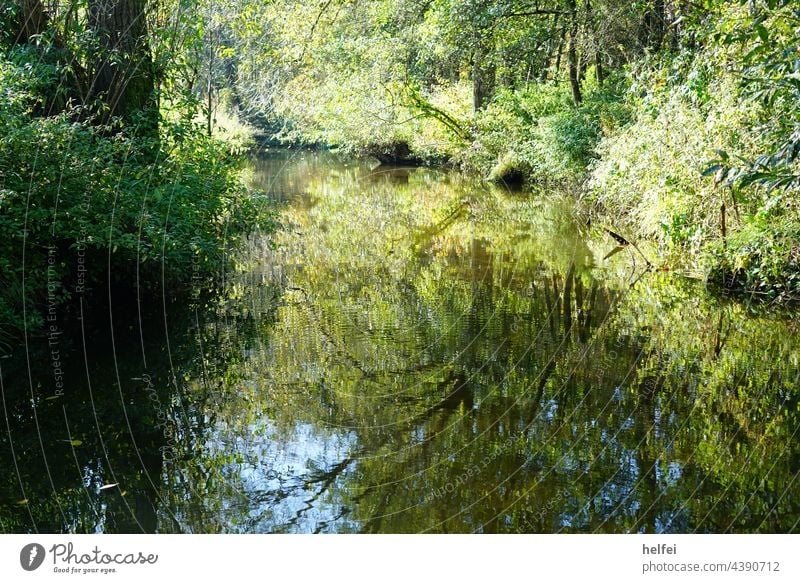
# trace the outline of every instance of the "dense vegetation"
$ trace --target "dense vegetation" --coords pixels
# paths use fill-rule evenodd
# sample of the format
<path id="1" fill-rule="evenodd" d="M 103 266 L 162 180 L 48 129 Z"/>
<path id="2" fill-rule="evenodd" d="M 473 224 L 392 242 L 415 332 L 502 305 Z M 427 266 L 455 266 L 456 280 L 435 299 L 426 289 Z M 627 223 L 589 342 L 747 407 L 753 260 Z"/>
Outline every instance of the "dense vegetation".
<path id="1" fill-rule="evenodd" d="M 4 0 L 0 5 L 0 379 L 5 425 L 0 434 L 0 477 L 0 531 L 17 532 L 793 532 L 800 523 L 798 464 L 800 326 L 789 310 L 772 308 L 800 297 L 800 0 Z M 281 148 L 243 160 L 255 144 L 320 147 L 314 154 Z M 698 275 L 737 298 L 705 293 L 704 284 L 670 272 Z M 279 202 L 281 230 L 269 210 Z"/>
<path id="2" fill-rule="evenodd" d="M 0 312 L 3 338 L 42 325 L 51 306 L 107 283 L 150 288 L 155 281 L 178 289 L 220 270 L 227 249 L 258 216 L 253 200 L 237 181 L 237 143 L 217 129 L 223 113 L 233 112 L 274 139 L 291 143 L 318 144 L 387 161 L 450 163 L 501 182 L 526 182 L 572 190 L 597 224 L 608 226 L 631 240 L 649 239 L 659 245 L 660 267 L 705 272 L 715 284 L 769 300 L 792 301 L 800 291 L 800 162 L 800 80 L 800 6 L 791 0 L 723 1 L 513 0 L 307 1 L 211 0 L 19 0 L 4 4 L 0 16 L 0 265 Z"/>
<path id="3" fill-rule="evenodd" d="M 238 179 L 237 143 L 208 134 L 197 80 L 186 73 L 201 60 L 200 22 L 190 19 L 190 6 L 175 1 L 146 5 L 143 0 L 46 2 L 27 0 L 3 6 L 0 34 L 0 232 L 0 346 L 8 347 L 18 333 L 57 330 L 68 309 L 65 301 L 96 297 L 99 290 L 134 288 L 141 302 L 160 297 L 163 288 L 179 296 L 197 288 L 222 268 L 226 251 L 249 229 L 269 223 Z"/>
<path id="4" fill-rule="evenodd" d="M 795 299 L 800 290 L 797 192 L 800 187 L 800 115 L 796 106 L 800 92 L 800 6 L 789 0 L 618 1 L 614 0 L 428 0 L 359 2 L 328 0 L 318 2 L 235 0 L 210 4 L 205 10 L 214 23 L 207 89 L 287 141 L 322 144 L 384 160 L 446 162 L 477 171 L 492 179 L 570 187 L 603 223 L 634 239 L 649 239 L 658 243 L 664 267 L 705 271 L 714 282 L 770 301 Z"/>

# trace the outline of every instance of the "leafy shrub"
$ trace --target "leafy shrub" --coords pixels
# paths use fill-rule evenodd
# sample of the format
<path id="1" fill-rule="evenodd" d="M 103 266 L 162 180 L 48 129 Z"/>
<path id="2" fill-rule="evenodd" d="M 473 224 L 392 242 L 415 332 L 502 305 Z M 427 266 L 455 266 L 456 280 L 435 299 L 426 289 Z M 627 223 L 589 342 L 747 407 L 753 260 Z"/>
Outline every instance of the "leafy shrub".
<path id="1" fill-rule="evenodd" d="M 669 247 L 680 247 L 682 252 L 698 253 L 704 242 L 720 235 L 720 208 L 724 201 L 728 207 L 735 206 L 730 191 L 703 176 L 715 149 L 735 148 L 751 152 L 755 147 L 755 138 L 750 130 L 757 116 L 757 108 L 739 101 L 734 78 L 721 72 L 713 86 L 701 90 L 697 86 L 697 77 L 689 73 L 687 82 L 693 87 L 688 94 L 661 83 L 654 83 L 655 90 L 640 100 L 635 121 L 614 135 L 604 138 L 598 147 L 599 161 L 594 165 L 590 182 L 591 196 L 613 223 L 639 236 L 653 239 Z M 743 213 L 753 208 L 753 201 L 738 193 L 736 202 Z"/>
<path id="2" fill-rule="evenodd" d="M 790 119 L 793 114 L 780 112 L 785 103 L 752 98 L 751 90 L 731 63 L 742 63 L 744 46 L 731 43 L 708 43 L 703 49 L 684 52 L 635 73 L 630 98 L 636 113 L 635 120 L 621 131 L 603 139 L 598 148 L 600 159 L 593 168 L 589 192 L 606 220 L 636 236 L 653 239 L 672 252 L 669 258 L 675 265 L 697 266 L 702 260 L 711 284 L 769 299 L 790 299 L 798 296 L 798 221 L 800 217 L 793 178 L 798 168 L 781 160 L 775 164 L 748 163 L 769 158 L 777 142 L 791 141 L 792 122 L 785 123 L 781 133 L 776 131 L 775 115 Z"/>
<path id="3" fill-rule="evenodd" d="M 230 154 L 226 143 L 207 137 L 193 123 L 162 121 L 160 138 L 133 137 L 72 120 L 69 111 L 53 117 L 37 117 L 31 113 L 36 109 L 35 68 L 22 68 L 7 61 L 0 64 L 0 91 L 5 96 L 0 107 L 0 255 L 3 269 L 0 284 L 0 316 L 6 337 L 27 326 L 34 329 L 41 324 L 45 306 L 101 285 L 110 278 L 112 284 L 141 287 L 145 292 L 158 282 L 176 293 L 190 289 L 193 278 L 207 278 L 223 268 L 226 250 L 240 239 L 242 231 L 260 225 L 268 229 L 270 223 L 237 178 L 238 158 Z M 22 313 L 28 313 L 28 322 L 23 322 Z"/>
<path id="4" fill-rule="evenodd" d="M 791 216 L 776 216 L 770 213 L 761 213 L 747 220 L 745 225 L 726 241 L 717 241 L 709 246 L 706 258 L 709 283 L 727 290 L 743 292 L 757 299 L 772 301 L 800 301 L 800 224 Z"/>
<path id="5" fill-rule="evenodd" d="M 600 138 L 599 126 L 596 121 L 580 110 L 575 111 L 566 111 L 540 119 L 533 133 L 533 141 L 527 155 L 533 170 L 534 177 L 540 179 L 554 178 L 562 180 L 580 176 L 585 172 L 589 162 L 595 157 L 594 150 Z"/>
<path id="6" fill-rule="evenodd" d="M 579 108 L 575 107 L 567 85 L 532 84 L 519 91 L 500 91 L 489 105 L 478 114 L 476 121 L 476 142 L 462 157 L 463 164 L 494 176 L 506 173 L 510 167 L 537 182 L 573 182 L 582 180 L 590 163 L 596 156 L 595 149 L 602 136 L 627 122 L 628 111 L 622 100 L 625 83 L 615 76 L 601 88 L 588 84 L 585 99 Z"/>

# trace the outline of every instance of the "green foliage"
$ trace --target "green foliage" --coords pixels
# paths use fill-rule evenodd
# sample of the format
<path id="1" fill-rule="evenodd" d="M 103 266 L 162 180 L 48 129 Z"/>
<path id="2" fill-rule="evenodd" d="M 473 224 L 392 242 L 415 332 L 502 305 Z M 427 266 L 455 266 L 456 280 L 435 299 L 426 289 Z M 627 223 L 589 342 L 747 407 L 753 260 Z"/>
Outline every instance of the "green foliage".
<path id="1" fill-rule="evenodd" d="M 538 131 L 534 134 L 537 143 L 533 153 L 538 153 L 539 159 L 536 169 L 539 174 L 547 176 L 567 176 L 580 174 L 594 156 L 594 149 L 600 137 L 599 125 L 583 111 L 571 112 L 567 111 L 539 120 Z"/>
<path id="2" fill-rule="evenodd" d="M 732 47 L 742 54 L 737 65 L 740 71 L 744 97 L 763 106 L 762 115 L 754 129 L 766 144 L 755 156 L 733 150 L 734 160 L 730 159 L 725 151 L 718 161 L 724 168 L 727 183 L 741 185 L 760 184 L 772 189 L 780 188 L 791 189 L 800 187 L 800 113 L 797 107 L 800 96 L 800 15 L 795 2 L 783 1 L 749 1 L 739 0 L 739 4 L 746 6 L 746 10 L 730 10 L 714 36 L 716 43 Z"/>
<path id="3" fill-rule="evenodd" d="M 250 0 L 232 0 L 247 17 L 247 25 L 226 14 L 234 31 L 231 42 L 238 47 L 236 89 L 247 111 L 260 111 L 270 127 L 280 127 L 282 139 L 294 142 L 324 144 L 355 153 L 385 156 L 405 146 L 420 161 L 452 160 L 485 173 L 501 158 L 513 158 L 540 178 L 572 179 L 581 174 L 601 131 L 617 120 L 618 91 L 592 90 L 594 66 L 584 70 L 583 88 L 589 95 L 577 119 L 564 115 L 544 122 L 537 137 L 529 131 L 539 117 L 571 111 L 572 96 L 564 87 L 564 26 L 569 3 L 561 2 L 542 10 L 515 0 L 440 0 L 405 3 L 388 0 L 367 3 L 331 2 L 317 5 L 289 0 L 260 5 Z M 624 30 L 650 8 L 644 3 L 632 7 L 611 1 L 599 0 L 593 3 L 577 2 L 582 63 L 590 63 L 601 50 L 609 72 L 626 58 L 622 50 L 641 43 Z M 602 22 L 606 14 L 614 16 L 614 21 Z M 540 81 L 555 80 L 555 86 Z"/>
<path id="4" fill-rule="evenodd" d="M 785 2 L 742 2 L 719 5 L 717 17 L 695 30 L 701 43 L 671 56 L 662 55 L 640 65 L 634 73 L 630 100 L 636 111 L 636 120 L 622 131 L 603 140 L 599 148 L 601 160 L 594 167 L 590 187 L 599 211 L 635 235 L 654 239 L 673 251 L 668 259 L 688 267 L 697 266 L 701 258 L 711 281 L 727 288 L 785 301 L 797 295 L 795 246 L 791 241 L 800 217 L 796 196 L 798 181 L 799 124 L 796 103 L 800 95 L 796 81 L 798 17 Z"/>
<path id="5" fill-rule="evenodd" d="M 648 92 L 637 96 L 635 120 L 620 131 L 604 139 L 598 149 L 600 159 L 594 166 L 590 183 L 592 197 L 613 224 L 624 226 L 636 235 L 651 238 L 670 248 L 680 249 L 680 256 L 697 255 L 708 240 L 720 236 L 720 209 L 723 202 L 733 211 L 744 214 L 754 208 L 756 196 L 751 192 L 733 191 L 702 176 L 714 148 L 755 152 L 759 142 L 750 129 L 759 115 L 758 106 L 741 102 L 735 78 L 724 72 L 721 62 L 713 75 L 706 74 L 712 54 L 703 53 L 690 60 L 691 66 L 678 78 L 671 63 L 645 73 Z M 685 66 L 688 57 L 682 54 L 677 60 Z M 729 221 L 734 227 L 736 218 L 732 213 Z M 633 88 L 638 89 L 642 83 L 641 78 Z"/>
<path id="6" fill-rule="evenodd" d="M 15 30 L 20 8 L 16 3 L 10 2 L 4 2 L 0 7 L 0 48 L 4 48 L 5 45 L 9 45 L 13 41 L 17 31 Z"/>
<path id="7" fill-rule="evenodd" d="M 476 121 L 476 143 L 464 156 L 464 165 L 483 171 L 491 167 L 490 177 L 498 176 L 510 165 L 534 181 L 567 183 L 581 180 L 585 175 L 590 162 L 596 158 L 595 148 L 603 135 L 626 123 L 629 114 L 622 102 L 624 82 L 607 83 L 603 88 L 590 88 L 581 106 L 576 109 L 568 88 L 564 85 L 532 84 L 519 91 L 501 91 L 487 107 L 478 114 Z"/>
<path id="8" fill-rule="evenodd" d="M 48 118 L 31 115 L 41 99 L 36 95 L 38 70 L 3 61 L 0 65 L 0 90 L 6 97 L 0 107 L 0 252 L 3 263 L 0 311 L 5 335 L 25 327 L 21 314 L 27 313 L 29 328 L 41 324 L 45 309 L 77 293 L 89 293 L 106 282 L 148 290 L 162 284 L 178 294 L 222 269 L 226 250 L 238 241 L 244 229 L 270 225 L 237 177 L 238 158 L 230 154 L 227 144 L 206 136 L 192 122 L 163 121 L 158 139 L 135 137 L 74 121 L 69 111 Z"/>
<path id="9" fill-rule="evenodd" d="M 539 120 L 570 109 L 572 105 L 568 91 L 562 86 L 541 85 L 535 84 L 517 91 L 501 90 L 493 100 L 476 118 L 477 140 L 490 156 L 501 154 L 510 145 L 522 144 L 531 141 L 531 130 Z"/>
<path id="10" fill-rule="evenodd" d="M 744 226 L 726 241 L 718 241 L 708 247 L 707 259 L 710 283 L 727 291 L 742 292 L 755 299 L 765 301 L 795 302 L 800 300 L 800 226 L 795 217 L 776 215 L 772 213 L 759 213 L 748 220 Z"/>

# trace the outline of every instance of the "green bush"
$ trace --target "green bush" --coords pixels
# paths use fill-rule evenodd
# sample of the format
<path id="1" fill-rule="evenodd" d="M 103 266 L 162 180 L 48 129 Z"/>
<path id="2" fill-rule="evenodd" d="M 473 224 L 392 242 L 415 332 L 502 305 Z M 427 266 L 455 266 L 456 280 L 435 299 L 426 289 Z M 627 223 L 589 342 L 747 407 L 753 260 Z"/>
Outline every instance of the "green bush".
<path id="1" fill-rule="evenodd" d="M 564 180 L 575 177 L 581 177 L 585 172 L 589 163 L 595 156 L 595 149 L 600 137 L 599 124 L 581 109 L 570 111 L 563 111 L 551 116 L 540 118 L 534 131 L 531 146 L 526 155 L 532 168 L 533 177 L 540 180 L 549 179 Z"/>
<path id="2" fill-rule="evenodd" d="M 239 158 L 231 155 L 226 143 L 207 137 L 194 124 L 163 121 L 159 138 L 136 137 L 75 121 L 70 111 L 51 117 L 37 116 L 36 67 L 21 67 L 7 61 L 0 63 L 0 170 L 0 256 L 3 268 L 0 283 L 0 334 L 9 338 L 25 327 L 35 331 L 42 323 L 46 309 L 78 292 L 89 292 L 107 282 L 130 287 L 138 283 L 146 294 L 157 282 L 176 294 L 189 289 L 200 278 L 207 278 L 222 269 L 226 250 L 238 241 L 243 231 L 258 225 L 269 228 L 269 216 L 262 214 L 238 178 Z"/>
<path id="3" fill-rule="evenodd" d="M 793 302 L 800 300 L 800 223 L 792 216 L 776 216 L 763 212 L 753 217 L 739 230 L 725 241 L 717 241 L 708 246 L 706 257 L 709 284 L 724 290 L 745 293 L 756 299 L 770 301 Z"/>
<path id="4" fill-rule="evenodd" d="M 607 81 L 602 88 L 587 83 L 585 98 L 580 107 L 575 107 L 568 85 L 532 84 L 521 90 L 514 91 L 504 90 L 499 92 L 488 106 L 478 114 L 476 121 L 476 139 L 472 147 L 463 154 L 462 162 L 465 166 L 476 169 L 493 178 L 502 176 L 511 171 L 524 174 L 529 180 L 547 183 L 573 183 L 583 179 L 592 160 L 596 158 L 596 147 L 601 138 L 627 122 L 629 116 L 628 109 L 622 101 L 625 89 L 624 77 L 618 76 Z"/>
<path id="5" fill-rule="evenodd" d="M 669 248 L 680 249 L 681 254 L 695 256 L 706 242 L 720 236 L 720 209 L 724 201 L 730 209 L 735 204 L 728 188 L 703 175 L 716 149 L 733 149 L 746 152 L 755 151 L 757 139 L 752 130 L 758 115 L 758 106 L 740 101 L 734 77 L 721 71 L 712 86 L 700 87 L 698 79 L 705 76 L 695 75 L 690 71 L 684 80 L 686 84 L 673 87 L 663 80 L 670 75 L 668 67 L 650 75 L 647 84 L 655 89 L 636 100 L 636 120 L 615 134 L 604 138 L 598 147 L 599 160 L 594 166 L 589 184 L 590 195 L 608 221 L 638 237 L 650 238 Z M 754 209 L 758 199 L 756 192 L 736 192 L 737 210 L 743 215 Z M 697 56 L 698 67 L 705 68 L 707 57 Z M 730 227 L 736 227 L 732 214 Z"/>
<path id="6" fill-rule="evenodd" d="M 629 100 L 636 113 L 635 120 L 616 134 L 604 138 L 598 147 L 599 160 L 594 166 L 589 184 L 590 194 L 604 220 L 635 237 L 647 238 L 660 243 L 663 261 L 676 268 L 703 266 L 712 285 L 768 299 L 788 300 L 798 296 L 798 245 L 800 214 L 792 181 L 778 182 L 766 169 L 759 175 L 735 166 L 748 160 L 759 160 L 793 129 L 785 128 L 782 137 L 776 138 L 773 121 L 783 103 L 752 99 L 740 75 L 730 64 L 742 61 L 741 46 L 709 44 L 700 50 L 688 50 L 636 72 Z M 789 165 L 781 171 L 795 171 Z"/>

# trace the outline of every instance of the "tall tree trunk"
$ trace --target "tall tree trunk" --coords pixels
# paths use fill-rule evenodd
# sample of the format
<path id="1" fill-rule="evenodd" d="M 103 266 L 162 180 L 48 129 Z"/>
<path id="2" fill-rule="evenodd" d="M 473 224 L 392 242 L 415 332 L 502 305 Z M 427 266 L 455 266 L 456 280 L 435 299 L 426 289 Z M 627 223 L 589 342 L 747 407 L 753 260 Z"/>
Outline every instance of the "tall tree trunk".
<path id="1" fill-rule="evenodd" d="M 586 19 L 587 25 L 590 29 L 593 37 L 594 61 L 595 69 L 595 76 L 598 86 L 602 87 L 604 79 L 604 74 L 602 62 L 602 43 L 601 36 L 598 31 L 598 22 L 592 7 L 591 0 L 585 0 Z"/>
<path id="2" fill-rule="evenodd" d="M 504 59 L 502 68 L 499 73 L 495 70 L 495 86 L 505 89 L 513 89 L 517 83 L 517 79 L 515 75 L 517 68 L 514 62 L 509 59 Z M 535 49 L 538 50 L 539 46 Z"/>
<path id="3" fill-rule="evenodd" d="M 598 86 L 602 87 L 604 80 L 604 71 L 602 61 L 602 56 L 599 48 L 595 53 L 595 71 L 596 79 Z"/>
<path id="4" fill-rule="evenodd" d="M 213 99 L 214 89 L 214 73 L 217 42 L 212 38 L 211 33 L 209 33 L 207 50 L 209 51 L 208 64 L 208 72 L 206 92 L 207 102 L 207 132 L 208 136 L 213 136 L 214 103 Z"/>
<path id="5" fill-rule="evenodd" d="M 576 4 L 575 0 L 568 0 L 567 4 L 569 10 L 570 20 L 568 46 L 568 71 L 573 100 L 577 107 L 581 104 L 582 98 L 580 88 L 580 80 L 578 68 L 577 47 L 578 23 Z"/>
<path id="6" fill-rule="evenodd" d="M 101 100 L 107 108 L 103 116 L 104 122 L 113 116 L 119 116 L 126 122 L 139 124 L 139 130 L 150 133 L 157 130 L 157 103 L 155 97 L 154 68 L 150 51 L 145 13 L 145 0 L 89 0 L 89 22 L 98 39 L 100 50 L 97 54 L 92 85 L 89 92 L 88 101 Z"/>
<path id="7" fill-rule="evenodd" d="M 660 49 L 666 34 L 666 9 L 664 0 L 653 0 L 651 8 L 645 13 L 644 30 L 645 37 L 644 44 L 647 48 L 654 52 Z"/>
<path id="8" fill-rule="evenodd" d="M 681 37 L 682 25 L 679 20 L 681 1 L 669 2 L 667 13 L 665 17 L 670 24 L 668 28 L 669 38 L 669 45 L 671 50 L 676 52 L 679 50 Z"/>
<path id="9" fill-rule="evenodd" d="M 482 42 L 479 42 L 474 54 L 473 69 L 473 101 L 474 111 L 476 112 L 483 108 L 493 93 L 495 81 L 495 71 L 493 66 L 487 63 L 488 52 Z"/>
<path id="10" fill-rule="evenodd" d="M 27 43 L 34 36 L 43 33 L 48 23 L 48 17 L 41 0 L 17 0 L 18 5 L 22 8 L 15 42 L 19 44 Z"/>

